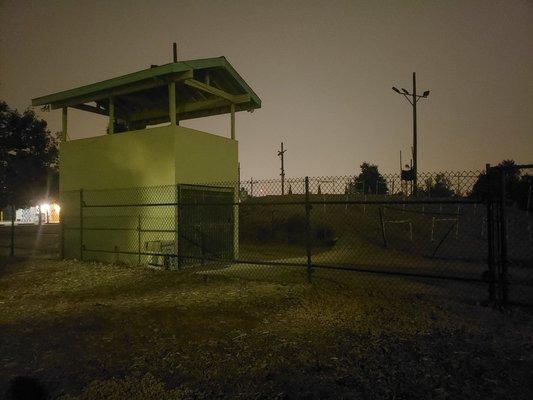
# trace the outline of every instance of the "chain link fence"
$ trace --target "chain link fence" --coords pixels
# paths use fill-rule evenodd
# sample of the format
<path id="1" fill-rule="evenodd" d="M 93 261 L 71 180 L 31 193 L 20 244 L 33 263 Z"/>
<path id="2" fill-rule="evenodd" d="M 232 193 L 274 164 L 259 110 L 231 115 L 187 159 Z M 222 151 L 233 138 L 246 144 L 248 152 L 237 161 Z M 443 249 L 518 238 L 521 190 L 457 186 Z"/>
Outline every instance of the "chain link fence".
<path id="1" fill-rule="evenodd" d="M 8 207 L 0 211 L 1 216 L 0 221 L 0 256 L 34 257 L 41 258 L 56 258 L 59 256 L 61 227 L 57 222 L 49 223 L 38 218 L 38 220 L 33 223 L 23 219 L 17 219 L 16 212 L 14 207 Z"/>
<path id="2" fill-rule="evenodd" d="M 426 296 L 447 296 L 477 302 L 489 299 L 497 302 L 533 305 L 533 167 L 528 165 L 490 168 L 482 172 L 419 174 L 417 197 L 410 181 L 402 181 L 399 175 L 370 176 L 318 177 L 281 180 L 255 180 L 107 190 L 84 190 L 61 193 L 62 224 L 31 225 L 5 224 L 0 227 L 0 254 L 5 255 L 71 258 L 144 265 L 212 276 L 221 275 L 239 278 L 297 282 L 329 280 L 341 285 L 367 288 L 387 293 Z"/>
<path id="3" fill-rule="evenodd" d="M 365 287 L 384 292 L 461 297 L 473 301 L 483 301 L 489 297 L 489 288 L 497 285 L 498 276 L 491 268 L 491 233 L 496 227 L 487 214 L 492 200 L 485 195 L 482 186 L 484 171 L 460 173 L 420 174 L 416 198 L 411 182 L 401 180 L 399 175 L 356 177 L 320 177 L 280 180 L 255 180 L 112 190 L 85 190 L 62 193 L 63 229 L 62 253 L 64 257 L 119 263 L 140 264 L 214 276 L 219 275 L 252 279 L 273 279 L 285 282 L 332 280 L 342 285 Z M 509 286 L 513 301 L 533 304 L 531 293 L 532 277 L 531 203 L 521 208 L 518 204 L 506 203 L 508 247 L 510 255 L 508 269 L 512 280 Z"/>

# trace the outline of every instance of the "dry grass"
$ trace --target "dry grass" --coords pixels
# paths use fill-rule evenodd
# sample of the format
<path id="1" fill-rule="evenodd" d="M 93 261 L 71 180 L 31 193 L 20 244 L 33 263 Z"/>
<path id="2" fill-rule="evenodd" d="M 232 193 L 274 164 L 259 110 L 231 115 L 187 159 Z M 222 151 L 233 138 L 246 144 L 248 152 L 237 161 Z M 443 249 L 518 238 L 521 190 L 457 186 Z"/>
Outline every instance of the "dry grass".
<path id="1" fill-rule="evenodd" d="M 396 286 L 393 294 L 382 293 L 369 283 L 348 282 L 346 277 L 318 276 L 315 286 L 302 283 L 283 284 L 275 281 L 254 281 L 230 278 L 222 274 L 187 274 L 136 267 L 70 262 L 4 260 L 0 261 L 0 394 L 15 376 L 31 376 L 42 382 L 52 396 L 64 399 L 91 399 L 334 398 L 401 399 L 454 398 L 526 398 L 533 388 L 533 325 L 529 314 L 516 310 L 504 312 L 477 305 L 448 301 L 443 305 L 440 297 L 424 294 L 424 283 Z"/>

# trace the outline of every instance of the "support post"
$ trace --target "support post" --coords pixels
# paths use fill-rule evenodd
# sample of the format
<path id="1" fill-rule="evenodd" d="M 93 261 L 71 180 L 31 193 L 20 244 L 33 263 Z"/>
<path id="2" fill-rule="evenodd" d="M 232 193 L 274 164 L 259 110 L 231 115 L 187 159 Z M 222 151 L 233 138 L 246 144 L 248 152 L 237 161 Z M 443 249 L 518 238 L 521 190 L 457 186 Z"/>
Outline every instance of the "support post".
<path id="1" fill-rule="evenodd" d="M 176 85 L 174 81 L 173 81 L 168 84 L 169 95 L 169 113 L 171 126 L 176 126 L 177 124 L 176 111 Z"/>
<path id="2" fill-rule="evenodd" d="M 507 230 L 505 206 L 506 198 L 506 171 L 504 168 L 500 168 L 500 232 L 501 258 L 500 277 L 501 297 L 502 305 L 506 306 L 508 302 L 508 286 L 507 277 L 508 273 L 507 268 Z"/>
<path id="3" fill-rule="evenodd" d="M 237 198 L 239 202 L 241 199 L 241 175 L 240 162 L 238 162 L 238 185 Z"/>
<path id="4" fill-rule="evenodd" d="M 494 247 L 493 224 L 494 220 L 493 209 L 493 195 L 490 168 L 490 164 L 486 164 L 487 191 L 486 208 L 486 220 L 488 253 L 487 256 L 488 276 L 489 284 L 489 301 L 496 301 L 496 287 L 495 276 L 494 253 Z"/>
<path id="5" fill-rule="evenodd" d="M 309 283 L 313 282 L 312 281 L 312 268 L 311 247 L 311 228 L 310 219 L 311 209 L 311 205 L 309 201 L 309 178 L 305 176 L 305 201 L 306 223 L 306 245 L 307 267 L 307 278 Z"/>
<path id="6" fill-rule="evenodd" d="M 383 213 L 382 207 L 379 207 L 380 224 L 381 224 L 382 237 L 384 246 L 386 248 L 388 247 L 386 238 L 384 222 Z"/>
<path id="7" fill-rule="evenodd" d="M 85 204 L 84 203 L 83 189 L 80 189 L 79 195 L 80 199 L 80 205 L 79 203 L 80 211 L 80 219 L 79 224 L 80 224 L 79 228 L 80 232 L 79 237 L 80 235 L 80 244 L 79 242 L 80 250 L 80 261 L 83 261 L 83 252 L 84 248 L 83 239 L 83 209 Z"/>
<path id="8" fill-rule="evenodd" d="M 282 195 L 286 194 L 285 193 L 284 191 L 285 183 L 285 179 L 284 160 L 284 153 L 288 150 L 284 149 L 283 141 L 282 143 L 281 141 L 281 149 L 282 150 L 278 151 L 278 156 L 280 157 L 281 161 L 281 174 L 280 172 L 281 179 L 281 183 Z"/>
<path id="9" fill-rule="evenodd" d="M 201 228 L 200 236 L 201 258 L 201 265 L 204 266 L 205 264 L 205 238 L 203 229 Z"/>
<path id="10" fill-rule="evenodd" d="M 138 251 L 138 265 L 142 264 L 141 263 L 141 217 L 139 214 L 138 219 L 138 223 L 137 227 L 138 239 L 137 247 Z"/>
<path id="11" fill-rule="evenodd" d="M 59 258 L 64 261 L 65 255 L 65 230 L 66 226 L 64 217 L 61 217 L 61 213 L 60 216 L 60 251 Z"/>
<path id="12" fill-rule="evenodd" d="M 66 142 L 68 137 L 68 108 L 63 106 L 62 111 L 62 127 L 61 138 L 61 142 Z"/>
<path id="13" fill-rule="evenodd" d="M 231 139 L 235 140 L 235 105 L 233 102 L 230 107 L 231 111 Z"/>
<path id="14" fill-rule="evenodd" d="M 14 256 L 15 232 L 15 226 L 16 210 L 14 205 L 12 203 L 11 208 L 11 233 L 10 252 L 10 256 L 12 257 Z"/>
<path id="15" fill-rule="evenodd" d="M 183 215 L 182 208 L 181 197 L 181 187 L 179 184 L 177 187 L 177 206 L 175 222 L 176 226 L 175 230 L 176 234 L 176 247 L 175 252 L 177 255 L 177 268 L 180 270 L 183 264 L 182 255 L 182 236 L 179 229 L 182 229 L 182 225 L 178 222 L 182 220 L 181 216 Z"/>
<path id="16" fill-rule="evenodd" d="M 113 97 L 110 97 L 109 100 L 109 120 L 108 133 L 110 134 L 114 134 L 115 116 L 115 112 L 114 101 Z"/>
<path id="17" fill-rule="evenodd" d="M 529 187 L 527 201 L 526 205 L 526 209 L 527 213 L 530 213 L 531 209 L 532 188 L 532 182 L 533 180 L 530 176 L 529 181 Z"/>
<path id="18" fill-rule="evenodd" d="M 412 99 L 413 105 L 413 170 L 414 174 L 412 183 L 413 185 L 413 194 L 416 199 L 418 191 L 417 178 L 418 173 L 417 164 L 417 105 L 416 82 L 416 74 L 417 73 L 413 72 L 413 95 Z"/>

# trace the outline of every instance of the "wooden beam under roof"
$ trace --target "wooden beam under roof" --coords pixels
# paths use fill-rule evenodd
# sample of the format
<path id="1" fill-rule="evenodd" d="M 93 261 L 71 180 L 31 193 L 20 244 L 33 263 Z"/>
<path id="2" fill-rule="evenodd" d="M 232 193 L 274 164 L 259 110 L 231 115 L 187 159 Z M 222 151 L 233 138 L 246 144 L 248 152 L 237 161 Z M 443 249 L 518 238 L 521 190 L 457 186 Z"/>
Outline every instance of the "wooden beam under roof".
<path id="1" fill-rule="evenodd" d="M 193 79 L 187 79 L 183 81 L 184 84 L 197 89 L 211 94 L 215 96 L 223 98 L 233 103 L 237 103 L 236 98 L 240 95 L 233 95 L 222 90 Z"/>
<path id="2" fill-rule="evenodd" d="M 233 103 L 223 98 L 216 98 L 207 100 L 195 102 L 189 102 L 178 104 L 176 107 L 176 112 L 178 116 L 184 114 L 198 111 L 202 111 L 225 106 L 228 106 Z M 168 116 L 168 109 L 153 109 L 147 110 L 138 113 L 134 113 L 128 116 L 128 121 L 137 122 L 135 121 L 156 120 L 163 117 Z M 234 96 L 235 104 L 242 104 L 250 101 L 250 95 L 238 95 Z"/>
<path id="3" fill-rule="evenodd" d="M 71 108 L 74 108 L 79 110 L 86 111 L 106 116 L 108 116 L 108 111 L 102 108 L 89 105 L 85 104 L 79 104 L 75 105 L 72 105 Z"/>
<path id="4" fill-rule="evenodd" d="M 145 81 L 137 82 L 121 88 L 115 88 L 103 91 L 96 94 L 71 98 L 67 100 L 54 103 L 51 103 L 51 109 L 55 109 L 65 107 L 74 107 L 72 106 L 99 100 L 106 98 L 119 96 L 131 93 L 138 92 L 161 86 L 165 86 L 170 82 L 180 81 L 190 79 L 193 75 L 193 71 L 189 70 L 181 73 L 178 73 L 162 77 L 153 78 Z"/>
<path id="5" fill-rule="evenodd" d="M 179 115 L 180 121 L 188 120 L 198 118 L 210 116 L 215 115 L 227 114 L 230 110 L 230 104 L 232 103 L 227 102 L 224 104 L 222 104 L 223 99 L 212 99 L 213 101 L 217 100 L 220 101 L 219 106 L 214 108 L 209 108 L 189 111 L 185 113 Z M 160 117 L 155 117 L 147 119 L 141 120 L 129 121 L 131 124 L 144 126 L 149 125 L 154 125 L 162 123 L 169 122 L 168 111 L 167 114 Z M 248 111 L 248 107 L 244 104 L 239 105 L 235 105 L 235 112 L 242 111 Z"/>

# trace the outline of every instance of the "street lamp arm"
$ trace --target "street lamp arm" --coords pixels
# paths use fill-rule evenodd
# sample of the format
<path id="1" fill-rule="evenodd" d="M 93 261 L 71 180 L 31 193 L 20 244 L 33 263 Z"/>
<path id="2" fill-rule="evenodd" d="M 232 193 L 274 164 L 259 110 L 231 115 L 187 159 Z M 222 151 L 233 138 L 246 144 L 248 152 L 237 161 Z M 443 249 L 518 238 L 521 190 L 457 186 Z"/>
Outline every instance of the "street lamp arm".
<path id="1" fill-rule="evenodd" d="M 412 105 L 413 105 L 413 103 L 409 97 L 405 94 L 403 94 L 403 95 L 408 102 Z"/>

